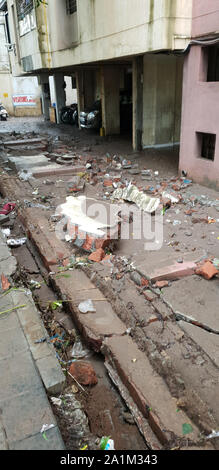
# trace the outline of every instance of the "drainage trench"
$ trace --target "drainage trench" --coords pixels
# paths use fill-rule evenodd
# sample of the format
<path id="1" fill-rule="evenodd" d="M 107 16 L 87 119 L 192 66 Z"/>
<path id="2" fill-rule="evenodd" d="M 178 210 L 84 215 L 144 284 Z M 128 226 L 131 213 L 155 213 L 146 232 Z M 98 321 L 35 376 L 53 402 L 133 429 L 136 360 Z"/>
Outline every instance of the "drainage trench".
<path id="1" fill-rule="evenodd" d="M 104 359 L 102 355 L 88 350 L 74 324 L 71 316 L 68 312 L 68 306 L 64 303 L 58 306 L 60 299 L 49 283 L 48 278 L 48 273 L 44 267 L 39 256 L 31 242 L 28 239 L 26 244 L 11 251 L 18 261 L 18 268 L 14 279 L 16 286 L 22 285 L 31 290 L 35 302 L 48 333 L 48 337 L 53 339 L 56 352 L 66 376 L 66 386 L 61 396 L 57 397 L 61 399 L 60 407 L 50 398 L 50 402 L 57 420 L 67 450 L 73 450 L 85 448 L 98 450 L 102 436 L 111 436 L 117 450 L 147 450 L 148 446 L 140 432 L 126 403 L 111 380 L 104 365 Z M 82 350 L 87 349 L 87 356 L 82 355 L 81 360 L 88 362 L 94 367 L 98 381 L 97 385 L 80 386 L 68 373 L 69 361 L 73 360 L 71 353 L 76 341 L 80 346 Z M 14 237 L 23 235 L 21 226 L 16 226 L 12 233 Z M 63 342 L 58 342 L 63 336 Z"/>

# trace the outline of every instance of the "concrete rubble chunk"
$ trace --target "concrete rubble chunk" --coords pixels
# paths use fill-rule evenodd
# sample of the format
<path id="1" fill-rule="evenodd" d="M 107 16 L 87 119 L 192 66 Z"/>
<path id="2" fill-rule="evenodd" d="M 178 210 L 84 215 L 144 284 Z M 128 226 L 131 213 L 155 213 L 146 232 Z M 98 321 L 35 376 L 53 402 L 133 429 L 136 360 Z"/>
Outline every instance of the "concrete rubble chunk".
<path id="1" fill-rule="evenodd" d="M 158 198 L 153 198 L 145 194 L 141 191 L 138 190 L 138 188 L 130 183 L 126 188 L 122 189 L 120 188 L 115 190 L 112 196 L 112 199 L 121 199 L 126 200 L 126 201 L 135 203 L 139 209 L 141 209 L 146 212 L 151 214 L 154 213 L 159 206 L 160 204 L 160 199 Z"/>

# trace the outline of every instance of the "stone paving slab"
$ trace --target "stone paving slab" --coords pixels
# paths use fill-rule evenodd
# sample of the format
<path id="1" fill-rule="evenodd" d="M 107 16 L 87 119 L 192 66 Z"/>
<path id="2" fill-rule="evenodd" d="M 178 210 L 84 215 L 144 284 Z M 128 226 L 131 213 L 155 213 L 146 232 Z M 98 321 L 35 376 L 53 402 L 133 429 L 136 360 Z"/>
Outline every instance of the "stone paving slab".
<path id="1" fill-rule="evenodd" d="M 35 435 L 26 438 L 22 440 L 16 441 L 11 443 L 10 448 L 12 450 L 24 450 L 22 449 L 29 450 L 65 450 L 65 446 L 64 446 L 60 432 L 57 426 L 47 431 L 46 434 L 47 440 L 43 438 L 42 433 L 38 433 Z"/>
<path id="2" fill-rule="evenodd" d="M 31 356 L 28 350 L 22 352 L 14 357 L 8 357 L 5 359 L 0 360 L 0 381 L 1 385 L 0 398 L 0 402 L 8 398 L 12 399 L 27 391 L 32 387 L 39 387 L 41 384 L 41 380 Z"/>
<path id="3" fill-rule="evenodd" d="M 95 288 L 91 282 L 81 270 L 80 277 L 76 269 L 68 272 L 69 276 L 68 278 L 58 278 L 54 276 L 51 276 L 53 284 L 60 294 L 65 300 L 69 300 L 69 308 L 72 313 L 74 320 L 80 331 L 82 331 L 89 344 L 98 352 L 100 349 L 104 337 L 114 335 L 120 335 L 125 334 L 126 327 L 122 321 L 118 317 L 113 310 L 110 303 L 105 298 L 99 289 Z M 96 310 L 96 312 L 83 314 L 79 311 L 78 306 L 80 302 L 91 299 Z M 88 287 L 87 288 L 80 290 L 80 285 Z"/>
<path id="4" fill-rule="evenodd" d="M 190 336 L 196 344 L 198 344 L 203 350 L 211 359 L 218 368 L 219 366 L 219 335 L 214 334 L 204 330 L 192 324 L 190 324 L 184 321 L 179 321 L 178 323 L 181 328 Z"/>
<path id="5" fill-rule="evenodd" d="M 62 371 L 61 367 L 57 367 L 57 360 L 54 355 L 50 353 L 51 354 L 36 360 L 36 365 L 39 371 L 42 380 L 47 391 L 51 395 L 55 395 L 61 393 L 65 383 L 65 377 Z"/>
<path id="6" fill-rule="evenodd" d="M 14 256 L 11 255 L 11 253 L 10 249 L 7 245 L 6 243 L 6 239 L 0 230 L 0 275 L 3 273 L 6 277 L 10 276 L 15 273 L 17 265 L 17 262 Z"/>
<path id="7" fill-rule="evenodd" d="M 0 315 L 0 434 L 0 450 L 11 449 L 37 449 L 60 450 L 65 448 L 45 390 L 48 386 L 48 391 L 59 393 L 62 389 L 65 379 L 60 365 L 55 356 L 54 347 L 46 342 L 35 345 L 35 340 L 48 336 L 32 298 L 31 291 L 23 289 L 0 293 L 0 311 L 11 310 Z M 44 424 L 54 424 L 55 428 L 50 433 L 50 439 L 45 440 L 40 432 Z M 8 261 L 12 258 L 5 241 L 1 238 L 1 243 L 9 255 Z M 21 305 L 25 307 L 15 308 Z M 2 268 L 1 258 L 0 264 Z"/>
<path id="8" fill-rule="evenodd" d="M 179 438 L 183 439 L 183 434 L 182 427 L 184 423 L 189 423 L 192 427 L 193 431 L 189 435 L 193 441 L 199 442 L 199 431 L 186 414 L 181 409 L 178 413 L 176 401 L 171 395 L 163 379 L 153 369 L 145 354 L 140 351 L 132 339 L 128 336 L 124 336 L 119 338 L 113 337 L 105 339 L 103 345 L 103 352 L 107 361 L 115 367 L 122 381 L 129 391 L 132 397 L 142 413 L 147 419 L 153 431 L 162 443 L 166 444 L 172 440 L 172 433 Z M 165 406 L 160 405 L 165 402 Z"/>
<path id="9" fill-rule="evenodd" d="M 1 338 L 0 345 L 0 361 L 4 359 L 10 357 L 8 358 L 16 359 L 17 354 L 18 354 L 27 350 L 28 350 L 28 344 L 23 332 L 21 328 L 12 328 L 14 329 L 0 331 Z M 12 312 L 12 316 L 13 314 L 15 315 L 16 314 Z"/>
<path id="10" fill-rule="evenodd" d="M 52 424 L 56 425 L 56 422 L 45 392 L 41 382 L 38 387 L 31 387 L 31 380 L 30 382 L 30 388 L 21 394 L 11 398 L 0 401 L 1 416 L 3 425 L 6 431 L 7 438 L 10 448 L 10 443 L 16 441 L 21 440 L 38 433 L 44 424 Z"/>

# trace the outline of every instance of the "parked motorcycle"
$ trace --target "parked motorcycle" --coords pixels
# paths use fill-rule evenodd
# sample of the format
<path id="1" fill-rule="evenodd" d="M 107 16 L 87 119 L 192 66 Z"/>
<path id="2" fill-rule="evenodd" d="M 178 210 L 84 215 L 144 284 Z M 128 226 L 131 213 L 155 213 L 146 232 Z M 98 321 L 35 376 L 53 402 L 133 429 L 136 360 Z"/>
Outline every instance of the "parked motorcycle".
<path id="1" fill-rule="evenodd" d="M 92 106 L 85 110 L 80 112 L 80 122 L 81 128 L 91 129 L 91 128 L 95 129 L 99 129 L 101 126 L 102 121 L 101 114 L 101 100 L 97 100 Z"/>
<path id="2" fill-rule="evenodd" d="M 2 121 L 6 121 L 8 117 L 8 115 L 7 111 L 4 106 L 0 103 L 0 120 Z"/>
<path id="3" fill-rule="evenodd" d="M 77 104 L 73 104 L 69 106 L 66 106 L 61 109 L 60 116 L 61 121 L 65 124 L 78 125 L 78 108 Z"/>

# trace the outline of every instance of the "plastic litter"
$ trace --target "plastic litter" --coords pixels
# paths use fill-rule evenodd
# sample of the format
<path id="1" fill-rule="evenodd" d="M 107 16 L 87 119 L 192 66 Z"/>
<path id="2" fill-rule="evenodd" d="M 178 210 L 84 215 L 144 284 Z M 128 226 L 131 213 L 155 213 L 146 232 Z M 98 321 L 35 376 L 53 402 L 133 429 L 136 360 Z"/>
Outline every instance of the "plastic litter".
<path id="1" fill-rule="evenodd" d="M 46 431 L 48 431 L 48 430 L 53 428 L 56 426 L 53 424 L 49 424 L 51 425 L 46 424 L 45 423 L 42 427 L 40 432 L 43 433 Z"/>
<path id="2" fill-rule="evenodd" d="M 11 232 L 9 228 L 5 228 L 7 229 L 3 229 L 1 230 L 3 234 L 7 237 L 9 237 Z"/>
<path id="3" fill-rule="evenodd" d="M 52 397 L 51 396 L 51 400 L 53 404 L 57 406 L 61 406 L 62 404 L 62 400 L 60 398 Z"/>
<path id="4" fill-rule="evenodd" d="M 33 179 L 33 175 L 32 172 L 23 170 L 19 172 L 18 175 L 19 179 L 23 181 L 28 181 L 29 179 Z"/>
<path id="5" fill-rule="evenodd" d="M 26 243 L 27 239 L 26 236 L 25 238 L 15 239 L 9 239 L 7 240 L 7 244 L 12 247 L 17 247 L 22 245 Z"/>
<path id="6" fill-rule="evenodd" d="M 71 357 L 78 358 L 76 359 L 87 357 L 91 355 L 92 353 L 90 350 L 83 346 L 82 342 L 79 340 L 75 341 L 75 342 L 71 352 Z"/>
<path id="7" fill-rule="evenodd" d="M 16 205 L 13 203 L 8 203 L 6 204 L 5 204 L 0 212 L 0 214 L 5 215 L 7 215 L 15 209 Z"/>
<path id="8" fill-rule="evenodd" d="M 30 282 L 32 289 L 40 289 L 41 288 L 41 284 L 38 282 L 34 280 L 31 280 Z"/>
<path id="9" fill-rule="evenodd" d="M 162 193 L 162 197 L 165 198 L 170 199 L 172 203 L 179 203 L 179 198 L 176 197 L 169 193 L 165 191 Z"/>
<path id="10" fill-rule="evenodd" d="M 88 299 L 88 300 L 81 302 L 78 306 L 78 308 L 81 313 L 96 312 L 96 308 L 95 308 L 91 299 Z"/>
<path id="11" fill-rule="evenodd" d="M 206 439 L 210 439 L 219 437 L 219 431 L 217 431 L 213 430 L 212 433 L 207 436 Z"/>
<path id="12" fill-rule="evenodd" d="M 110 439 L 110 437 L 102 437 L 100 443 L 100 449 L 103 450 L 115 450 L 114 445 L 114 440 Z"/>

